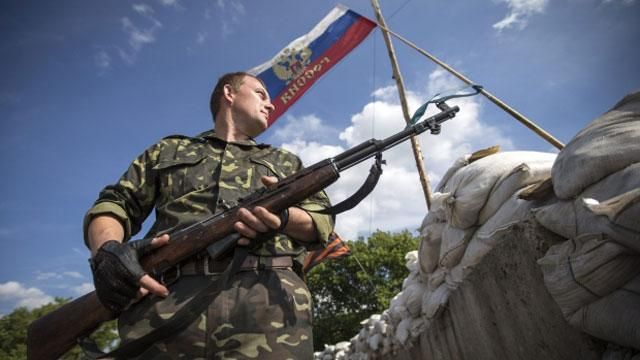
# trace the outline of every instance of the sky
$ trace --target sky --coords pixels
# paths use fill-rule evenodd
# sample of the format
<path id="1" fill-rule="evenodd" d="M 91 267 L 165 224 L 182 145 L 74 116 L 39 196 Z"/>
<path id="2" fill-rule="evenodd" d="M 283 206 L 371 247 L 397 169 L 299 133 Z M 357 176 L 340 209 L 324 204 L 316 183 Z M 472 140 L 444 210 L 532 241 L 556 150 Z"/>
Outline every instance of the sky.
<path id="1" fill-rule="evenodd" d="M 115 182 L 135 156 L 161 138 L 171 134 L 194 135 L 213 127 L 207 101 L 217 77 L 228 71 L 247 70 L 272 58 L 285 45 L 308 31 L 338 3 L 327 1 L 146 0 L 134 1 L 61 1 L 5 0 L 0 3 L 0 69 L 0 159 L 4 168 L 0 181 L 0 314 L 9 314 L 16 306 L 37 307 L 58 296 L 75 298 L 93 289 L 81 227 L 82 217 L 105 185 Z M 625 95 L 640 88 L 640 0 L 380 0 L 389 28 L 435 55 L 521 112 L 564 143 Z M 404 122 L 387 52 L 380 30 L 374 30 L 364 42 L 328 73 L 257 140 L 295 151 L 307 165 L 338 153 L 372 137 L 383 138 L 403 129 Z M 432 187 L 459 156 L 497 144 L 504 150 L 558 151 L 483 97 L 472 97 L 453 102 L 462 108 L 457 118 L 444 124 L 441 135 L 421 134 L 419 141 Z M 374 231 L 416 231 L 427 211 L 411 149 L 406 143 L 386 153 L 384 172 L 376 190 L 356 208 L 338 217 L 336 230 L 346 239 L 365 238 Z M 411 113 L 437 92 L 460 87 L 462 83 L 413 50 L 394 39 Z M 349 170 L 327 190 L 334 203 L 349 196 L 368 175 L 369 162 Z M 368 18 L 375 18 L 368 0 L 344 0 L 343 4 Z"/>

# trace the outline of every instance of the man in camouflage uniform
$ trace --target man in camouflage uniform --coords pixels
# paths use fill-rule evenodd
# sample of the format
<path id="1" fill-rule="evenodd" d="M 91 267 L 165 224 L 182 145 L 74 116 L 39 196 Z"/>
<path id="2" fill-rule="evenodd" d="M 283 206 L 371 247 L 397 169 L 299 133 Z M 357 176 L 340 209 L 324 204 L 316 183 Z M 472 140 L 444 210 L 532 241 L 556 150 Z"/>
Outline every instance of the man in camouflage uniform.
<path id="1" fill-rule="evenodd" d="M 85 240 L 92 253 L 92 267 L 98 296 L 105 306 L 119 313 L 119 331 L 124 343 L 144 335 L 170 317 L 224 270 L 230 259 L 212 260 L 206 252 L 181 264 L 178 279 L 166 287 L 140 270 L 136 254 L 126 242 L 139 230 L 144 220 L 155 207 L 156 220 L 146 237 L 155 236 L 152 247 L 167 244 L 171 232 L 188 226 L 234 204 L 238 199 L 294 173 L 302 168 L 300 160 L 287 151 L 256 143 L 253 139 L 267 128 L 268 115 L 274 109 L 262 81 L 246 73 L 232 73 L 221 77 L 211 97 L 211 107 L 216 127 L 195 137 L 170 136 L 151 146 L 135 160 L 117 183 L 106 187 L 85 217 L 84 226 Z M 323 246 L 333 228 L 333 218 L 308 211 L 325 209 L 330 205 L 325 193 L 321 192 L 280 214 L 274 214 L 261 207 L 240 210 L 234 228 L 242 237 L 238 242 L 240 246 L 251 245 L 251 240 L 262 234 L 271 234 L 265 243 L 251 249 L 239 272 L 232 279 L 232 285 L 215 298 L 204 313 L 185 330 L 155 344 L 138 358 L 291 359 L 312 358 L 311 296 L 298 271 L 306 250 Z M 149 294 L 136 303 L 129 305 L 135 297 Z"/>

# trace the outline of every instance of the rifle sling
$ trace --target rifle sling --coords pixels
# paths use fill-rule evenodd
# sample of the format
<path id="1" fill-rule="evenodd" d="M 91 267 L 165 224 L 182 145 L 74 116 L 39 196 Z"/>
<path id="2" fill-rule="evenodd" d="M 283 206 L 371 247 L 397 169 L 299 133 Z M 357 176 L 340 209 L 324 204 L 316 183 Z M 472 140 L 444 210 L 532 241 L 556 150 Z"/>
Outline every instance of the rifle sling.
<path id="1" fill-rule="evenodd" d="M 311 212 L 330 215 L 336 215 L 354 208 L 358 204 L 371 193 L 377 184 L 382 172 L 382 165 L 386 163 L 382 159 L 382 154 L 378 153 L 375 157 L 375 163 L 371 166 L 369 175 L 361 186 L 353 195 L 332 207 L 321 210 L 306 210 Z"/>
<path id="2" fill-rule="evenodd" d="M 106 354 L 100 350 L 93 340 L 84 337 L 78 339 L 78 343 L 87 356 L 91 359 L 126 359 L 140 355 L 152 345 L 186 329 L 189 325 L 193 323 L 214 299 L 224 290 L 230 285 L 230 279 L 240 268 L 245 259 L 248 254 L 248 248 L 245 246 L 236 246 L 232 262 L 230 263 L 220 277 L 210 283 L 170 318 L 163 322 L 162 325 L 154 329 L 141 337 L 123 344 L 116 349 Z"/>

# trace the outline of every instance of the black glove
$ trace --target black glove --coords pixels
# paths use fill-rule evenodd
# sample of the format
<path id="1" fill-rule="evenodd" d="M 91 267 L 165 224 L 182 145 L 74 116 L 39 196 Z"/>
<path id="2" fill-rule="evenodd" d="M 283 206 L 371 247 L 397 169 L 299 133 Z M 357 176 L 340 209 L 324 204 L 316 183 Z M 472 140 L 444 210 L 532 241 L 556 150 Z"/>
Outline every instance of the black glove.
<path id="1" fill-rule="evenodd" d="M 139 257 L 143 255 L 151 249 L 151 239 L 145 239 L 126 243 L 121 243 L 114 240 L 110 240 L 104 243 L 99 249 L 94 257 L 89 260 L 91 265 L 96 293 L 100 301 L 106 308 L 115 313 L 119 313 L 126 308 L 136 296 L 139 288 L 139 280 L 146 274 L 138 261 Z"/>

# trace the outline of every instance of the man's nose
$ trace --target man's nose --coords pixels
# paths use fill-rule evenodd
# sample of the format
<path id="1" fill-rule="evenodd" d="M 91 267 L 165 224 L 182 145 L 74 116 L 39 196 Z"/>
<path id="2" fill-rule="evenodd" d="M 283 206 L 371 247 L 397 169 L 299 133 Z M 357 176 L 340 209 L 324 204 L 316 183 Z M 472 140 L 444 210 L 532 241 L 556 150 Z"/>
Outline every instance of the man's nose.
<path id="1" fill-rule="evenodd" d="M 274 106 L 271 102 L 267 102 L 267 104 L 265 106 L 269 112 L 270 113 L 274 111 L 275 109 L 275 104 Z"/>

